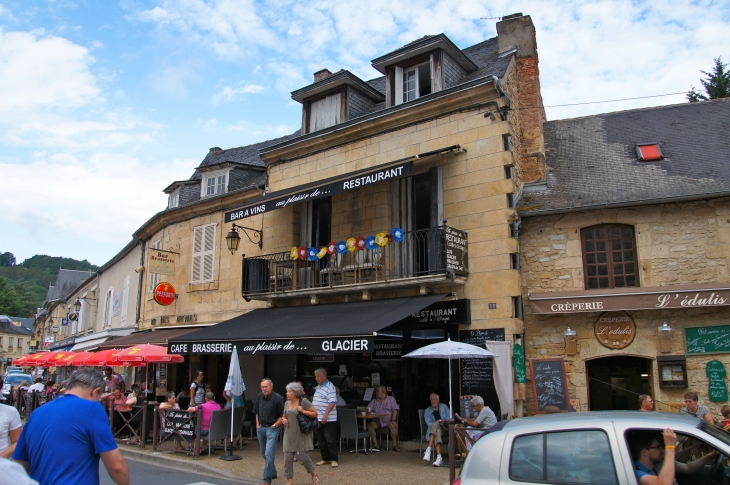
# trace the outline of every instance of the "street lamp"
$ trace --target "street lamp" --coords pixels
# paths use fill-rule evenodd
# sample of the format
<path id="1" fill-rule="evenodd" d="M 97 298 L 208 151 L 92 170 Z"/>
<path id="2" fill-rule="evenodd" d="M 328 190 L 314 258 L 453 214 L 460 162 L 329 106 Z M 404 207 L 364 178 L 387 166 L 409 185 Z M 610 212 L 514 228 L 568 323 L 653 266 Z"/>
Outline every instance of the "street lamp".
<path id="1" fill-rule="evenodd" d="M 233 255 L 237 250 L 241 239 L 238 233 L 238 229 L 241 229 L 252 244 L 258 244 L 259 248 L 262 249 L 262 230 L 258 230 L 242 226 L 236 225 L 235 222 L 232 226 L 231 230 L 226 237 L 227 248 L 229 249 Z M 253 233 L 254 238 L 258 239 L 258 242 L 254 241 L 248 231 Z"/>
<path id="2" fill-rule="evenodd" d="M 74 308 L 77 313 L 80 311 L 82 304 L 80 300 L 89 301 L 96 301 L 96 298 L 78 297 L 77 298 L 74 304 L 73 303 Z"/>
<path id="3" fill-rule="evenodd" d="M 565 351 L 566 355 L 576 355 L 577 351 L 576 332 L 569 327 L 564 331 L 565 341 L 566 346 Z"/>
<path id="4" fill-rule="evenodd" d="M 660 352 L 664 353 L 668 353 L 672 351 L 671 344 L 670 335 L 673 330 L 668 324 L 669 323 L 665 322 L 659 327 L 658 326 L 659 346 Z"/>

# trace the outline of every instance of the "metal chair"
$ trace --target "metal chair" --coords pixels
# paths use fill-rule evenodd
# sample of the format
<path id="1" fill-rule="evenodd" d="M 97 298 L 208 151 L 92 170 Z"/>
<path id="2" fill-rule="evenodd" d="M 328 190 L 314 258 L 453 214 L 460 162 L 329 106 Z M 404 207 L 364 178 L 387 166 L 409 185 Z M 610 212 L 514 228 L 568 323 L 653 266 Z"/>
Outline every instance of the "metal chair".
<path id="1" fill-rule="evenodd" d="M 231 414 L 231 408 L 226 409 L 216 410 L 212 413 L 209 430 L 209 434 L 201 439 L 208 441 L 209 458 L 211 454 L 211 442 L 219 440 L 224 440 L 224 452 L 227 451 L 226 439 L 230 436 Z"/>
<path id="2" fill-rule="evenodd" d="M 338 409 L 338 420 L 340 423 L 341 428 L 340 435 L 340 453 L 342 449 L 342 439 L 354 439 L 356 444 L 355 454 L 358 454 L 358 448 L 359 440 L 370 437 L 370 432 L 360 430 L 358 426 L 356 415 L 356 410 L 352 409 Z"/>
<path id="3" fill-rule="evenodd" d="M 233 414 L 233 436 L 230 436 L 230 422 L 229 425 L 229 436 L 231 444 L 233 448 L 233 440 L 235 436 L 242 435 L 242 427 L 243 419 L 246 413 L 246 407 L 235 407 Z M 239 444 L 239 449 L 242 449 L 243 444 L 242 439 Z"/>
<path id="4" fill-rule="evenodd" d="M 382 428 L 376 429 L 376 433 L 379 439 L 381 439 L 380 443 L 382 444 L 382 440 L 381 438 L 384 434 L 386 437 L 386 450 L 389 450 L 389 445 L 391 437 L 390 429 L 388 427 Z M 397 422 L 400 415 L 399 409 L 396 413 L 396 417 L 395 421 Z M 397 443 L 394 443 L 394 446 L 397 446 Z"/>

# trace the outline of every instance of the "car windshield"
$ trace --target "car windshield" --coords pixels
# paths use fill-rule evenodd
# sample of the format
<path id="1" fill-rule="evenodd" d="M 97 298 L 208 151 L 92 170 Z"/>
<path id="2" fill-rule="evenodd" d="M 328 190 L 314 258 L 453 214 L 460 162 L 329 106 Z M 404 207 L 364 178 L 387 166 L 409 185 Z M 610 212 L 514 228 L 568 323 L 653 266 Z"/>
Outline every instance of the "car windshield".
<path id="1" fill-rule="evenodd" d="M 32 379 L 30 375 L 22 374 L 10 374 L 4 381 L 5 384 L 20 384 L 23 380 L 27 380 L 30 383 Z"/>
<path id="2" fill-rule="evenodd" d="M 701 420 L 698 426 L 698 428 L 729 446 L 730 446 L 730 434 L 719 427 L 711 424 L 703 420 Z"/>

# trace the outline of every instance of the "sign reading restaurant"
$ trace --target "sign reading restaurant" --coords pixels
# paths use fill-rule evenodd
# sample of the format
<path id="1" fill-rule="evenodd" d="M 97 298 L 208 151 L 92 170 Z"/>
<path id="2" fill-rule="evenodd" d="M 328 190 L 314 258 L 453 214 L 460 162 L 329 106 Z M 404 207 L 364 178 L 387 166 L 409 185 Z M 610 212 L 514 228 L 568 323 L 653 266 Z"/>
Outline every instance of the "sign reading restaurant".
<path id="1" fill-rule="evenodd" d="M 209 342 L 168 342 L 168 353 L 188 355 L 210 355 L 215 354 L 222 355 L 231 353 L 235 344 L 239 354 L 303 354 L 326 353 L 372 353 L 374 336 L 355 336 L 351 337 L 337 337 L 290 339 L 271 339 Z"/>
<path id="2" fill-rule="evenodd" d="M 662 287 L 630 288 L 561 292 L 534 293 L 529 295 L 531 314 L 549 314 L 614 311 L 622 310 L 665 309 L 676 309 L 725 306 L 730 305 L 730 287 L 716 284 L 703 284 Z"/>
<path id="3" fill-rule="evenodd" d="M 317 199 L 381 182 L 408 176 L 413 174 L 414 170 L 413 162 L 411 161 L 364 173 L 360 175 L 356 175 L 320 186 L 301 190 L 283 191 L 278 193 L 288 192 L 284 195 L 277 196 L 277 193 L 273 193 L 248 206 L 231 211 L 225 213 L 225 223 L 233 222 L 246 218 L 286 207 L 290 205 Z"/>

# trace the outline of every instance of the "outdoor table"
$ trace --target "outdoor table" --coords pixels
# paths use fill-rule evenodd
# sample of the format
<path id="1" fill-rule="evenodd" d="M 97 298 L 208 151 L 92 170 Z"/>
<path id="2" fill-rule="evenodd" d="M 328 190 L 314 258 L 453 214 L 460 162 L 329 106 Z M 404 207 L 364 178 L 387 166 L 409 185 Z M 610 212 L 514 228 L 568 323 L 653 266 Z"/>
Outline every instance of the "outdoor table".
<path id="1" fill-rule="evenodd" d="M 390 415 L 386 413 L 387 414 L 366 413 L 368 414 L 357 413 L 356 416 L 359 420 L 360 418 L 363 422 L 363 430 L 367 432 L 367 421 L 370 420 Z M 369 450 L 367 448 L 366 442 L 366 438 L 363 438 L 363 444 L 364 454 L 369 454 Z M 355 452 L 355 450 L 350 450 L 351 454 Z"/>

